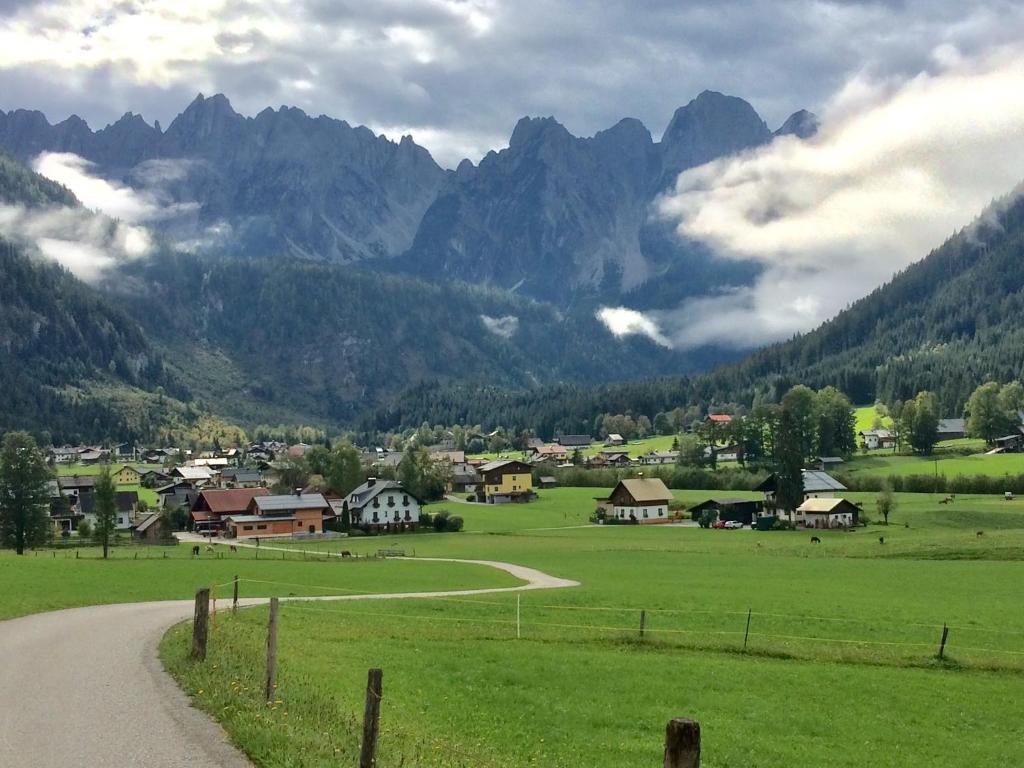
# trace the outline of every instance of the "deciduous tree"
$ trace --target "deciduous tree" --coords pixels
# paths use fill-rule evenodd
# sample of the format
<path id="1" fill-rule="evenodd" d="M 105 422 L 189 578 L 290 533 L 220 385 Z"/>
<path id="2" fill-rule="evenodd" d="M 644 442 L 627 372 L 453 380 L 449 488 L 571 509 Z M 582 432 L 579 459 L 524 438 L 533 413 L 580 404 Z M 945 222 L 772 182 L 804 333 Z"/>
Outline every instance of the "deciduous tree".
<path id="1" fill-rule="evenodd" d="M 51 476 L 44 459 L 31 436 L 24 432 L 12 432 L 5 435 L 0 453 L 0 541 L 4 546 L 13 548 L 19 556 L 28 548 L 36 547 L 45 543 L 51 530 L 49 515 L 50 494 L 48 486 Z"/>

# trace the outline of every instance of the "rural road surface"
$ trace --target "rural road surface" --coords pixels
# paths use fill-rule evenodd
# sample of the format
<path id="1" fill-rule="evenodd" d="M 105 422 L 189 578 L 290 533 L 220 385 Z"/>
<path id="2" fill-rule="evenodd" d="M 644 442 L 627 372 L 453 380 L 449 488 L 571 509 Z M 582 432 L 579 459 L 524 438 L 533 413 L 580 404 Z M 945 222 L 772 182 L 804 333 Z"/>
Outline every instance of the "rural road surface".
<path id="1" fill-rule="evenodd" d="M 172 624 L 191 617 L 194 600 L 92 606 L 38 614 L 0 622 L 0 766 L 23 766 L 27 768 L 132 768 L 251 768 L 250 761 L 229 743 L 221 727 L 191 705 L 188 699 L 163 669 L 156 653 L 161 636 Z M 531 568 L 490 560 L 429 559 L 483 565 L 500 569 L 526 582 L 518 587 L 287 599 L 339 600 L 400 599 L 468 595 L 578 586 L 578 582 L 557 578 Z M 265 603 L 265 598 L 239 601 L 246 606 Z"/>

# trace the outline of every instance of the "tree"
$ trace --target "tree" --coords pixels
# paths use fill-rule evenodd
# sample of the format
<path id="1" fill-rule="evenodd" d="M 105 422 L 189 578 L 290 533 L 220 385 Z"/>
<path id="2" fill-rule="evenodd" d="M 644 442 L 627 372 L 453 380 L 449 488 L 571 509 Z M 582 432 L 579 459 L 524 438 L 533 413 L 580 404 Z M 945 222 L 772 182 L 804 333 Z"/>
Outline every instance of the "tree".
<path id="1" fill-rule="evenodd" d="M 931 454 L 938 437 L 939 408 L 936 396 L 932 392 L 923 391 L 918 393 L 914 400 L 905 404 L 901 416 L 902 427 L 908 434 L 904 439 L 916 453 L 927 455 Z"/>
<path id="2" fill-rule="evenodd" d="M 108 467 L 104 467 L 93 487 L 95 522 L 94 536 L 97 542 L 101 544 L 103 549 L 103 558 L 107 560 L 110 541 L 114 533 L 117 519 L 116 494 L 116 485 Z"/>
<path id="3" fill-rule="evenodd" d="M 896 504 L 891 487 L 887 481 L 882 486 L 880 493 L 876 501 L 876 507 L 878 512 L 883 518 L 885 525 L 888 525 L 889 515 L 895 510 Z"/>
<path id="4" fill-rule="evenodd" d="M 324 478 L 329 489 L 341 496 L 345 497 L 363 482 L 363 474 L 360 454 L 358 450 L 348 442 L 339 442 L 327 457 Z"/>
<path id="5" fill-rule="evenodd" d="M 342 502 L 341 527 L 342 531 L 349 531 L 351 528 L 351 515 L 347 499 Z"/>
<path id="6" fill-rule="evenodd" d="M 92 535 L 92 529 L 87 519 L 81 519 L 77 526 L 77 532 L 80 540 L 84 541 L 89 539 Z"/>
<path id="7" fill-rule="evenodd" d="M 776 476 L 777 480 L 776 503 L 778 507 L 787 512 L 791 513 L 804 501 L 803 472 L 802 474 L 804 456 L 801 441 L 803 437 L 802 428 L 797 414 L 783 407 L 779 419 L 778 433 L 776 437 Z"/>
<path id="8" fill-rule="evenodd" d="M 850 456 L 856 449 L 856 438 L 855 433 L 856 417 L 854 409 L 848 397 L 834 387 L 828 386 L 818 391 L 815 397 L 815 406 L 817 425 L 817 451 L 819 456 Z"/>
<path id="9" fill-rule="evenodd" d="M 48 486 L 51 476 L 44 459 L 31 436 L 24 432 L 12 432 L 5 435 L 0 453 L 0 542 L 4 546 L 14 548 L 17 554 L 24 554 L 25 549 L 38 546 L 46 542 L 51 526 L 49 515 L 50 492 Z"/>
<path id="10" fill-rule="evenodd" d="M 783 413 L 788 415 L 786 428 L 791 449 L 800 453 L 801 464 L 814 456 L 817 442 L 817 397 L 811 389 L 803 385 L 797 385 L 790 389 L 782 399 L 781 405 Z"/>
<path id="11" fill-rule="evenodd" d="M 971 436 L 984 439 L 986 443 L 991 445 L 995 439 L 1007 434 L 1008 428 L 1006 415 L 1001 406 L 1000 399 L 1000 385 L 995 382 L 988 382 L 976 388 L 968 400 L 965 409 L 968 416 L 966 426 L 967 433 Z"/>

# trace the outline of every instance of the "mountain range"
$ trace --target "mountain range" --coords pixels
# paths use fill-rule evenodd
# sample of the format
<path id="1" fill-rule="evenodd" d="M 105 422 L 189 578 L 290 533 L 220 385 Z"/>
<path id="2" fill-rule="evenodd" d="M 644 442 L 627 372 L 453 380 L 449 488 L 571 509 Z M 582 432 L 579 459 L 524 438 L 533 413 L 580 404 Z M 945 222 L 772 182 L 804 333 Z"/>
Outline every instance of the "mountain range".
<path id="1" fill-rule="evenodd" d="M 367 129 L 323 116 L 312 118 L 297 108 L 266 109 L 251 119 L 236 113 L 224 95 L 197 98 L 164 129 L 132 113 L 95 132 L 77 115 L 52 125 L 40 111 L 0 111 L 0 146 L 27 164 L 43 152 L 73 153 L 92 163 L 88 171 L 146 194 L 164 209 L 147 224 L 194 251 L 250 257 L 294 256 L 406 273 L 434 281 L 454 279 L 552 302 L 563 309 L 591 301 L 616 302 L 628 297 L 673 307 L 680 299 L 749 282 L 757 274 L 754 265 L 719 259 L 698 244 L 680 242 L 669 223 L 657 219 L 652 204 L 683 169 L 769 142 L 778 133 L 811 136 L 817 123 L 812 114 L 798 111 L 774 134 L 744 100 L 707 90 L 676 112 L 658 143 L 640 121 L 628 118 L 589 138 L 576 137 L 553 118 L 522 118 L 514 129 L 507 148 L 484 157 L 477 166 L 465 159 L 455 171 L 444 170 L 408 135 L 396 143 Z"/>

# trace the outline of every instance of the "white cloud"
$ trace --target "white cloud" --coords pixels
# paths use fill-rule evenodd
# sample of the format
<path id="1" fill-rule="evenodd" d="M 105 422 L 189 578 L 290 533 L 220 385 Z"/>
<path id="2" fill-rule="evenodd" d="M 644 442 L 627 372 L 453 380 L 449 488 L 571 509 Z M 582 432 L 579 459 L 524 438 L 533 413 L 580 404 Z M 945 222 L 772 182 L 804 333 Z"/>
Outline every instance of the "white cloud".
<path id="1" fill-rule="evenodd" d="M 21 206 L 0 206 L 0 235 L 25 247 L 34 248 L 43 256 L 61 264 L 81 279 L 92 282 L 98 280 L 108 268 L 120 262 L 140 258 L 152 252 L 152 242 L 146 228 L 111 220 L 107 217 L 81 208 L 66 207 L 29 209 Z"/>
<path id="2" fill-rule="evenodd" d="M 597 312 L 597 316 L 616 337 L 623 337 L 633 335 L 644 335 L 659 344 L 667 347 L 672 345 L 668 338 L 664 335 L 656 320 L 638 311 L 624 307 L 604 307 Z"/>
<path id="3" fill-rule="evenodd" d="M 707 242 L 725 257 L 761 261 L 766 269 L 751 289 L 693 301 L 676 312 L 651 314 L 677 346 L 688 347 L 710 342 L 744 347 L 775 340 L 815 326 L 919 258 L 977 215 L 992 199 L 1014 189 L 1024 176 L 1024 64 L 1017 51 L 1003 51 L 984 60 L 968 60 L 944 47 L 936 56 L 945 69 L 919 75 L 895 87 L 891 81 L 876 83 L 863 75 L 851 80 L 824 111 L 821 132 L 810 141 L 783 138 L 762 149 L 682 173 L 673 192 L 661 202 L 661 213 L 678 218 L 680 234 Z"/>
<path id="4" fill-rule="evenodd" d="M 508 315 L 500 317 L 493 317 L 481 314 L 480 318 L 487 330 L 494 334 L 507 339 L 515 335 L 519 327 L 519 318 L 513 315 Z"/>
<path id="5" fill-rule="evenodd" d="M 92 164 L 75 154 L 44 152 L 33 161 L 33 169 L 38 173 L 69 188 L 86 207 L 121 220 L 134 223 L 154 218 L 159 209 L 155 202 L 138 193 L 130 187 L 119 185 L 88 173 Z"/>

